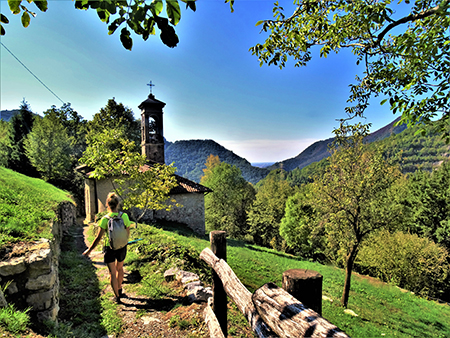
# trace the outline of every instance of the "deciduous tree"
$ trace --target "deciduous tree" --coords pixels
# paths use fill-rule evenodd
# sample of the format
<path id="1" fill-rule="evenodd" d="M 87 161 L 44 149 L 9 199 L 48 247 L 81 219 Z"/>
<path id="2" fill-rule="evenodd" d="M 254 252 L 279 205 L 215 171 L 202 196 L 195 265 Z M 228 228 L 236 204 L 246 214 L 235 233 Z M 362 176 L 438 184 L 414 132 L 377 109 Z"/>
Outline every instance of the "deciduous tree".
<path id="1" fill-rule="evenodd" d="M 105 129 L 88 140 L 88 146 L 79 162 L 86 164 L 94 169 L 92 177 L 98 179 L 111 178 L 114 185 L 115 190 L 122 199 L 124 203 L 124 208 L 130 210 L 135 221 L 138 222 L 143 216 L 147 210 L 170 210 L 176 201 L 170 198 L 169 194 L 171 189 L 177 185 L 176 179 L 174 175 L 176 168 L 162 164 L 147 165 L 146 157 L 135 151 L 135 146 L 134 142 L 129 140 L 123 129 Z"/>
<path id="2" fill-rule="evenodd" d="M 295 66 L 304 66 L 308 64 L 316 51 L 321 57 L 325 57 L 332 52 L 337 53 L 348 49 L 354 54 L 356 64 L 362 64 L 361 73 L 357 75 L 355 83 L 350 86 L 351 90 L 349 100 L 354 105 L 346 109 L 350 116 L 361 116 L 368 105 L 371 97 L 381 95 L 386 96 L 391 108 L 395 112 L 402 112 L 402 122 L 408 121 L 412 126 L 419 121 L 428 122 L 438 117 L 442 117 L 439 129 L 445 136 L 450 137 L 447 125 L 450 114 L 449 104 L 450 96 L 450 42 L 449 38 L 450 16 L 449 0 L 418 0 L 414 1 L 368 0 L 331 0 L 327 1 L 305 0 L 294 0 L 295 10 L 288 15 L 279 4 L 275 3 L 273 20 L 260 21 L 263 31 L 270 33 L 264 43 L 255 45 L 251 50 L 259 59 L 262 64 L 277 65 L 281 68 L 285 67 L 290 57 L 295 60 Z"/>
<path id="3" fill-rule="evenodd" d="M 60 122 L 53 116 L 49 116 L 42 118 L 37 117 L 34 123 L 31 131 L 27 136 L 24 142 L 24 148 L 27 156 L 32 164 L 41 175 L 44 180 L 51 180 L 60 179 L 68 175 L 72 167 L 72 162 L 71 153 L 72 155 L 71 139 L 67 134 L 66 130 Z"/>
<path id="4" fill-rule="evenodd" d="M 401 207 L 394 203 L 390 188 L 395 181 L 402 176 L 397 167 L 389 165 L 382 155 L 382 151 L 364 146 L 363 139 L 367 134 L 367 126 L 356 125 L 348 129 L 336 130 L 337 142 L 328 160 L 330 165 L 326 167 L 323 175 L 315 177 L 309 188 L 311 192 L 308 203 L 314 211 L 308 211 L 302 208 L 303 213 L 299 216 L 304 218 L 299 224 L 300 230 L 306 235 L 302 228 L 306 222 L 314 222 L 315 232 L 323 232 L 325 239 L 325 253 L 335 262 L 344 266 L 346 271 L 344 286 L 341 302 L 346 308 L 348 302 L 353 266 L 359 250 L 365 238 L 370 234 L 380 229 L 393 227 L 397 225 L 401 216 Z M 299 244 L 305 244 L 303 237 Z M 290 244 L 293 239 L 291 235 Z"/>
<path id="5" fill-rule="evenodd" d="M 284 216 L 286 201 L 289 196 L 293 195 L 294 190 L 287 181 L 277 176 L 270 176 L 263 180 L 257 191 L 255 199 L 248 212 L 248 220 L 250 227 L 249 231 L 252 236 L 255 243 L 262 246 L 271 247 L 278 250 L 282 250 L 282 238 L 279 233 L 281 220 Z"/>
<path id="6" fill-rule="evenodd" d="M 201 180 L 202 184 L 214 191 L 205 196 L 205 222 L 208 230 L 225 230 L 232 238 L 243 238 L 248 229 L 246 213 L 254 198 L 255 193 L 254 189 L 242 176 L 241 171 L 236 167 L 224 162 L 217 164 L 214 160 L 206 163 L 209 172 L 208 176 Z"/>
<path id="7" fill-rule="evenodd" d="M 104 0 L 100 1 L 80 0 L 74 1 L 75 8 L 82 10 L 92 10 L 96 11 L 99 19 L 107 25 L 109 35 L 113 34 L 121 26 L 120 36 L 120 40 L 124 48 L 131 50 L 133 43 L 131 35 L 132 31 L 146 41 L 150 35 L 155 35 L 158 28 L 160 34 L 160 38 L 163 43 L 169 47 L 173 48 L 178 44 L 179 40 L 174 28 L 179 22 L 181 18 L 181 8 L 178 0 L 156 0 L 152 1 L 140 0 Z M 24 27 L 28 27 L 32 17 L 36 16 L 23 0 L 10 0 L 8 2 L 9 8 L 13 14 L 17 15 L 21 14 L 21 22 Z M 48 7 L 48 0 L 27 0 L 28 3 L 34 3 L 41 12 L 47 11 Z M 1 36 L 6 33 L 4 25 L 9 23 L 8 18 L 2 13 L 0 17 L 0 22 Z M 196 0 L 180 0 L 186 4 L 186 9 L 196 10 Z M 225 0 L 233 9 L 234 0 Z"/>

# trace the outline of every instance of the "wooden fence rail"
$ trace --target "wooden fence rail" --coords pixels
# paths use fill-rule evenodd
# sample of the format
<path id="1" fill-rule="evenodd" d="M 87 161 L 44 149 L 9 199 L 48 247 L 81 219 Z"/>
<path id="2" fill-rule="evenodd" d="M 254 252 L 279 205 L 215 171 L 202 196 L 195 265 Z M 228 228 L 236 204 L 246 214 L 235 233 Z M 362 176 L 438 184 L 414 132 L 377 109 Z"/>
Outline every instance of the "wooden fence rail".
<path id="1" fill-rule="evenodd" d="M 223 258 L 219 258 L 208 248 L 204 248 L 199 257 L 210 266 L 221 281 L 226 293 L 245 316 L 253 330 L 259 338 L 280 337 L 323 337 L 344 338 L 349 336 L 322 317 L 315 311 L 307 307 L 287 292 L 272 283 L 265 284 L 253 294 L 243 285 Z M 218 330 L 225 336 L 221 328 L 227 323 L 220 323 L 220 318 L 227 317 L 222 314 L 217 314 L 208 307 L 204 315 L 211 337 L 221 337 L 217 334 Z M 211 232 L 211 242 L 216 242 L 213 238 L 218 232 Z M 213 295 L 213 303 L 218 301 Z M 218 236 L 224 236 L 222 231 Z"/>

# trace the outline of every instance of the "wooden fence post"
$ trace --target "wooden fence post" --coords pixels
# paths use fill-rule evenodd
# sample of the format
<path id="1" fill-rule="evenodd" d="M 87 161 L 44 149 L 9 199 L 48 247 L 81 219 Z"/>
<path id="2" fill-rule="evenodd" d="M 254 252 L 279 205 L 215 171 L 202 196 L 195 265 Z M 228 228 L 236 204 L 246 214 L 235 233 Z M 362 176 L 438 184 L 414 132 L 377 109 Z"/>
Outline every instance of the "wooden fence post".
<path id="1" fill-rule="evenodd" d="M 322 314 L 322 286 L 323 276 L 315 271 L 300 269 L 292 269 L 284 272 L 283 275 L 282 288 L 307 307 L 315 311 L 321 316 Z"/>
<path id="2" fill-rule="evenodd" d="M 220 278 L 213 269 L 213 285 L 212 289 L 213 293 L 213 310 L 216 316 L 225 337 L 227 337 L 227 295 L 224 288 L 223 284 Z M 226 231 L 211 231 L 210 234 L 210 240 L 211 250 L 219 259 L 223 259 L 226 263 Z"/>

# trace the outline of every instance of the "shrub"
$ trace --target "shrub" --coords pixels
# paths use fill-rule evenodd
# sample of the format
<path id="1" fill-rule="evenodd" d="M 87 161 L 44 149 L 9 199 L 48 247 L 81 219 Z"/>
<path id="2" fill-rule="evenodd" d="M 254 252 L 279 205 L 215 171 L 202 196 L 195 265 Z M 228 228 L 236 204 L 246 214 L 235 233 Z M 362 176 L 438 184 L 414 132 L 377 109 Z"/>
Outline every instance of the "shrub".
<path id="1" fill-rule="evenodd" d="M 356 262 L 363 272 L 367 273 L 380 279 L 424 296 L 437 297 L 445 291 L 447 278 L 449 271 L 449 265 L 448 261 L 449 255 L 446 249 L 430 240 L 425 238 L 421 238 L 414 234 L 398 232 L 392 234 L 384 230 L 373 235 L 365 244 L 361 249 Z"/>

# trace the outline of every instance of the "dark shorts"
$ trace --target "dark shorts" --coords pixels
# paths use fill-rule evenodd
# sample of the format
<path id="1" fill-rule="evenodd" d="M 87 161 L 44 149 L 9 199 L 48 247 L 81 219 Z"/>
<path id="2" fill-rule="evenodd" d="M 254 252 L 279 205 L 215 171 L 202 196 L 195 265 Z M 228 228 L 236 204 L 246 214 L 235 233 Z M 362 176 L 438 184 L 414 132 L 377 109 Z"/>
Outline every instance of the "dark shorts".
<path id="1" fill-rule="evenodd" d="M 104 247 L 104 264 L 113 263 L 117 260 L 118 262 L 122 262 L 125 258 L 127 253 L 127 246 L 124 246 L 126 247 L 116 250 L 114 250 L 109 247 Z"/>

